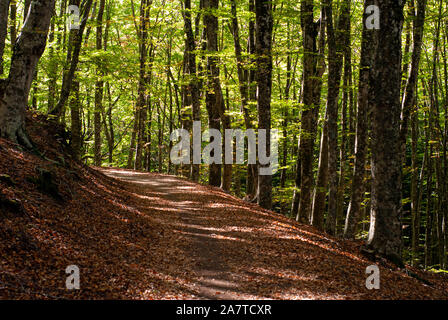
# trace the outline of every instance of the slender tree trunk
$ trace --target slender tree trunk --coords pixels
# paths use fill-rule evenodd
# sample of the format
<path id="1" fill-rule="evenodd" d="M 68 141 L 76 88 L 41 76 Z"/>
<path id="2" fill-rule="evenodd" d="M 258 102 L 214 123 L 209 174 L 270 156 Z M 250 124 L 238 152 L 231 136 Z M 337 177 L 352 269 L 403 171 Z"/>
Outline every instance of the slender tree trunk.
<path id="1" fill-rule="evenodd" d="M 269 0 L 255 0 L 256 20 L 256 43 L 257 65 L 257 73 L 256 77 L 257 83 L 257 102 L 259 138 L 261 129 L 266 131 L 266 155 L 271 154 L 271 100 L 272 78 L 272 37 L 273 27 L 272 4 Z M 259 164 L 258 189 L 257 199 L 260 206 L 267 209 L 271 209 L 272 205 L 272 174 L 263 175 L 262 169 L 270 164 L 265 165 Z M 259 148 L 263 148 L 259 141 Z"/>
<path id="2" fill-rule="evenodd" d="M 56 58 L 55 59 L 54 45 L 51 45 L 49 49 L 49 61 L 48 74 L 49 78 L 48 83 L 48 104 L 47 111 L 54 109 L 57 80 L 57 72 L 58 66 Z M 55 40 L 55 23 L 53 17 L 50 28 L 49 42 L 54 44 Z"/>
<path id="3" fill-rule="evenodd" d="M 343 90 L 341 114 L 341 124 L 342 130 L 341 134 L 340 151 L 339 160 L 340 158 L 339 177 L 337 192 L 336 215 L 337 219 L 336 230 L 336 234 L 340 235 L 341 231 L 343 235 L 345 217 L 344 216 L 344 204 L 346 183 L 347 177 L 346 178 L 348 154 L 351 153 L 352 148 L 351 139 L 349 135 L 351 131 L 353 95 L 351 86 L 352 82 L 351 33 L 351 23 L 350 19 L 351 7 L 351 0 L 346 0 L 342 5 L 339 23 L 340 35 L 340 42 L 342 47 L 344 58 Z M 338 227 L 342 225 L 342 229 Z"/>
<path id="4" fill-rule="evenodd" d="M 246 185 L 246 192 L 247 194 L 246 199 L 252 201 L 256 201 L 258 184 L 258 168 L 257 164 L 248 164 L 248 173 Z M 256 44 L 255 37 L 255 20 L 251 18 L 249 21 L 248 40 L 248 52 L 251 56 L 250 61 L 251 65 L 255 65 Z M 247 73 L 248 89 L 249 102 L 255 102 L 257 98 L 256 95 L 257 84 L 256 83 L 256 71 L 254 68 L 250 68 Z M 249 11 L 255 16 L 255 0 L 249 0 Z M 248 112 L 248 120 L 251 119 L 249 110 Z"/>
<path id="5" fill-rule="evenodd" d="M 317 128 L 317 121 L 320 104 L 316 104 L 315 89 L 316 83 L 317 49 L 316 40 L 318 32 L 318 25 L 314 23 L 313 16 L 314 6 L 312 0 L 305 0 L 301 2 L 301 24 L 303 32 L 303 47 L 304 51 L 303 58 L 303 101 L 304 109 L 302 110 L 301 131 L 299 146 L 299 160 L 301 165 L 300 172 L 300 185 L 295 187 L 300 188 L 300 197 L 296 220 L 306 224 L 311 210 L 311 193 L 313 186 L 313 162 L 314 158 L 313 154 Z M 295 198 L 299 196 L 296 192 Z"/>
<path id="6" fill-rule="evenodd" d="M 130 169 L 134 168 L 134 159 L 135 161 L 134 154 L 136 146 L 136 139 L 138 131 L 139 117 L 139 113 L 137 105 L 136 105 L 134 113 L 134 124 L 131 136 L 131 138 L 128 155 L 127 164 L 127 168 Z"/>
<path id="7" fill-rule="evenodd" d="M 325 5 L 326 10 L 328 45 L 328 57 L 329 63 L 328 86 L 327 102 L 328 144 L 328 160 L 329 182 L 328 213 L 326 224 L 325 226 L 328 233 L 335 235 L 336 230 L 337 208 L 338 180 L 338 121 L 338 106 L 343 56 L 342 45 L 341 41 L 340 30 L 335 30 L 333 24 L 332 1 L 328 0 Z"/>
<path id="8" fill-rule="evenodd" d="M 324 227 L 324 215 L 328 183 L 328 110 L 327 108 L 322 126 L 322 130 L 320 142 L 318 169 L 316 184 L 313 194 L 310 223 L 318 229 L 323 231 Z M 326 23 L 327 23 L 325 6 L 321 8 L 320 46 L 319 50 L 323 58 L 323 53 L 325 45 L 325 33 Z"/>
<path id="9" fill-rule="evenodd" d="M 364 13 L 363 19 L 363 29 L 361 49 L 361 57 L 359 73 L 356 132 L 355 149 L 355 156 L 353 174 L 351 189 L 351 196 L 349 206 L 347 212 L 344 230 L 344 238 L 353 239 L 355 235 L 357 226 L 361 215 L 361 204 L 363 199 L 363 195 L 365 191 L 365 169 L 367 150 L 368 116 L 369 112 L 369 79 L 373 61 L 373 42 L 374 30 L 370 30 L 366 28 L 366 19 L 367 15 Z M 364 5 L 364 12 L 365 12 L 367 7 L 373 4 L 373 0 L 365 0 Z"/>
<path id="10" fill-rule="evenodd" d="M 81 105 L 79 97 L 79 83 L 75 78 L 72 85 L 72 92 L 70 102 L 71 124 L 71 146 L 73 153 L 74 158 L 78 160 L 80 159 L 82 143 L 81 136 L 81 126 L 82 128 L 81 121 Z"/>
<path id="11" fill-rule="evenodd" d="M 413 214 L 412 219 L 412 265 L 418 265 L 420 248 L 419 245 L 421 222 L 421 207 L 423 191 L 423 181 L 426 163 L 427 163 L 427 151 L 426 153 L 427 144 L 426 144 L 423 161 L 421 167 L 419 176 L 418 181 L 413 181 L 412 194 L 413 194 L 412 207 Z M 413 143 L 413 148 L 416 147 L 417 139 L 417 125 L 416 120 L 417 114 L 412 115 L 413 121 L 412 129 Z M 415 159 L 413 165 L 415 167 Z"/>
<path id="12" fill-rule="evenodd" d="M 147 98 L 146 94 L 147 84 L 147 66 L 148 50 L 147 45 L 150 9 L 151 0 L 142 0 L 140 10 L 140 25 L 138 33 L 140 56 L 140 69 L 139 73 L 138 96 L 137 108 L 138 118 L 138 124 L 136 150 L 135 156 L 134 169 L 139 170 L 143 169 L 143 151 L 145 147 L 146 133 L 147 109 Z"/>
<path id="13" fill-rule="evenodd" d="M 103 73 L 102 68 L 99 63 L 96 67 L 96 76 L 97 78 L 95 84 L 95 99 L 94 122 L 94 164 L 97 166 L 101 166 L 102 162 L 102 139 L 101 135 L 102 131 L 102 126 L 101 115 L 103 108 L 103 99 L 104 83 L 102 79 Z M 99 51 L 103 50 L 103 18 L 105 6 L 105 0 L 100 0 L 98 14 L 96 22 L 96 50 Z"/>
<path id="14" fill-rule="evenodd" d="M 250 96 L 249 98 L 250 90 L 249 75 L 253 74 L 253 71 L 248 70 L 245 65 L 249 62 L 243 59 L 243 50 L 240 42 L 239 25 L 237 14 L 237 7 L 236 0 L 232 0 L 231 5 L 232 19 L 231 26 L 234 42 L 235 53 L 237 66 L 237 71 L 239 83 L 239 88 L 241 99 L 241 111 L 243 114 L 246 130 L 253 129 L 253 120 L 250 113 L 249 104 Z M 256 180 L 257 168 L 256 164 L 248 164 L 247 169 L 247 176 L 246 191 L 248 199 L 253 199 L 256 195 Z M 250 38 L 248 42 L 248 52 L 252 51 L 254 45 L 252 41 L 254 30 L 254 25 L 252 21 L 249 21 L 249 34 Z M 253 12 L 253 1 L 250 0 L 250 8 Z"/>
<path id="15" fill-rule="evenodd" d="M 12 51 L 16 42 L 17 36 L 16 18 L 17 14 L 17 0 L 10 0 L 10 33 L 11 47 Z"/>
<path id="16" fill-rule="evenodd" d="M 67 51 L 66 65 L 64 68 L 64 72 L 60 96 L 59 100 L 53 110 L 50 110 L 50 114 L 59 118 L 62 115 L 65 104 L 70 94 L 72 82 L 79 62 L 79 57 L 81 50 L 83 34 L 86 26 L 93 0 L 87 0 L 84 8 L 81 8 L 83 12 L 79 30 L 74 29 L 70 31 L 70 36 L 75 38 L 73 46 L 69 47 Z M 71 0 L 69 4 L 79 5 L 79 0 Z"/>
<path id="17" fill-rule="evenodd" d="M 415 91 L 418 78 L 418 74 L 423 36 L 426 6 L 427 0 L 417 0 L 417 14 L 414 20 L 413 35 L 413 44 L 411 66 L 409 73 L 408 79 L 406 84 L 404 96 L 402 104 L 401 113 L 400 141 L 401 145 L 401 155 L 404 159 L 404 155 L 406 146 L 406 139 L 408 131 L 408 124 L 411 111 L 416 104 L 416 96 Z"/>
<path id="18" fill-rule="evenodd" d="M 193 121 L 200 121 L 200 107 L 199 86 L 197 76 L 196 56 L 195 52 L 196 46 L 195 37 L 193 31 L 191 19 L 191 0 L 184 0 L 184 9 L 183 13 L 185 33 L 186 34 L 185 45 L 185 67 L 184 74 L 188 74 L 188 83 L 185 94 L 188 96 L 185 107 L 191 107 L 191 116 Z M 200 166 L 199 164 L 192 164 L 190 174 L 193 181 L 199 181 Z M 189 126 L 190 130 L 191 126 Z"/>
<path id="19" fill-rule="evenodd" d="M 8 17 L 10 2 L 10 0 L 5 0 L 0 3 L 0 75 L 4 74 L 3 73 L 3 56 L 5 47 L 5 43 L 7 35 Z"/>
<path id="20" fill-rule="evenodd" d="M 216 11 L 218 8 L 218 0 L 204 0 L 204 7 L 207 11 L 204 16 L 204 20 L 207 43 L 207 50 L 210 55 L 207 60 L 208 78 L 208 87 L 206 97 L 206 103 L 209 119 L 209 129 L 221 130 L 221 125 L 220 121 L 223 108 L 223 100 L 219 76 L 218 58 L 215 56 L 218 51 L 218 19 L 216 15 Z M 221 164 L 215 163 L 209 164 L 209 184 L 213 186 L 221 186 Z"/>

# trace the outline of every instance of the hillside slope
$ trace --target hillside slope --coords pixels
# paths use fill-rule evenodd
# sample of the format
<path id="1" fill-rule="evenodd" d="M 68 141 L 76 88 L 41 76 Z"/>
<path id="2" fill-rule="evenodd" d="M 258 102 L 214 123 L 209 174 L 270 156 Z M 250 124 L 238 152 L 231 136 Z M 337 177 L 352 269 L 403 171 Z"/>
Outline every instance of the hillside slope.
<path id="1" fill-rule="evenodd" d="M 361 243 L 339 240 L 279 215 L 233 197 L 216 188 L 200 185 L 172 176 L 115 169 L 88 168 L 71 160 L 69 147 L 64 144 L 64 130 L 36 115 L 28 117 L 30 135 L 43 154 L 44 158 L 22 151 L 10 142 L 0 139 L 0 299 L 256 299 L 448 299 L 448 282 L 446 277 L 412 269 L 421 280 L 409 276 L 385 261 L 371 261 L 360 253 Z M 81 289 L 72 291 L 65 289 L 66 274 L 65 270 L 68 265 L 78 265 L 81 273 Z M 381 290 L 366 290 L 366 267 L 378 263 L 381 273 Z"/>

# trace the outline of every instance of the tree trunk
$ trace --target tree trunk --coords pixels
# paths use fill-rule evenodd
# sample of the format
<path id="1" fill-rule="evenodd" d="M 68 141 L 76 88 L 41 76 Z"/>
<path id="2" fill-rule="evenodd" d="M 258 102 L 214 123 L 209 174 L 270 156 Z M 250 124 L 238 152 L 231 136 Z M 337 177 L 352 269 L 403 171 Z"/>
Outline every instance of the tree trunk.
<path id="1" fill-rule="evenodd" d="M 257 86 L 258 133 L 260 138 L 260 130 L 266 130 L 266 155 L 271 154 L 271 100 L 272 78 L 272 37 L 273 27 L 272 4 L 269 0 L 255 0 L 256 20 L 256 42 L 257 70 L 256 76 Z M 263 167 L 269 167 L 269 164 L 265 165 L 260 163 L 259 167 L 258 186 L 257 199 L 260 206 L 267 209 L 271 209 L 272 205 L 272 174 L 262 174 Z M 259 142 L 258 148 L 264 148 Z"/>
<path id="2" fill-rule="evenodd" d="M 11 63 L 9 77 L 3 82 L 2 80 L 0 91 L 0 136 L 11 139 L 15 142 L 20 142 L 27 147 L 32 148 L 32 146 L 24 131 L 25 112 L 28 98 L 36 66 L 45 49 L 47 36 L 54 7 L 54 0 L 37 0 L 32 3 L 29 16 L 24 25 L 20 36 L 15 45 L 15 49 L 11 59 Z"/>
<path id="3" fill-rule="evenodd" d="M 71 122 L 71 146 L 73 153 L 74 158 L 78 160 L 80 159 L 82 142 L 81 137 L 81 111 L 80 109 L 81 105 L 79 97 L 79 83 L 75 78 L 73 82 L 71 98 L 70 102 Z"/>
<path id="4" fill-rule="evenodd" d="M 406 139 L 408 131 L 408 126 L 409 118 L 412 109 L 416 103 L 416 95 L 415 93 L 418 76 L 419 67 L 423 36 L 426 6 L 427 0 L 417 0 L 417 15 L 414 21 L 413 32 L 413 43 L 411 67 L 409 73 L 402 104 L 401 115 L 400 140 L 401 154 L 403 158 L 404 156 L 406 145 Z"/>
<path id="5" fill-rule="evenodd" d="M 10 0 L 4 0 L 0 5 L 0 77 L 3 73 L 3 57 L 5 45 L 6 38 L 7 36 L 8 14 L 9 12 Z"/>
<path id="6" fill-rule="evenodd" d="M 70 31 L 70 36 L 74 38 L 73 46 L 70 46 L 67 51 L 66 66 L 64 72 L 59 101 L 56 105 L 53 110 L 49 110 L 51 115 L 55 116 L 59 118 L 62 114 L 65 104 L 70 94 L 72 82 L 79 62 L 79 57 L 81 50 L 83 34 L 86 26 L 89 15 L 90 10 L 93 0 L 87 0 L 84 8 L 80 8 L 83 10 L 81 23 L 80 24 L 79 30 L 74 29 Z M 72 0 L 69 4 L 79 5 L 79 0 Z"/>
<path id="7" fill-rule="evenodd" d="M 143 151 L 145 142 L 146 132 L 147 108 L 146 83 L 147 85 L 147 58 L 148 54 L 147 49 L 147 41 L 149 22 L 150 4 L 148 0 L 142 0 L 140 8 L 140 26 L 138 31 L 140 58 L 140 68 L 139 75 L 138 94 L 137 111 L 138 115 L 137 138 L 134 167 L 135 170 L 141 170 L 143 167 Z"/>
<path id="8" fill-rule="evenodd" d="M 325 4 L 326 11 L 328 44 L 328 59 L 329 63 L 328 84 L 327 104 L 328 142 L 328 161 L 329 183 L 328 214 L 326 224 L 326 231 L 330 234 L 335 235 L 336 229 L 338 181 L 338 106 L 343 56 L 342 45 L 341 41 L 340 30 L 335 31 L 333 23 L 332 0 L 327 0 Z"/>
<path id="9" fill-rule="evenodd" d="M 397 264 L 401 264 L 401 162 L 399 132 L 401 106 L 400 101 L 401 75 L 401 34 L 403 22 L 403 4 L 393 0 L 377 0 L 381 14 L 380 29 L 376 31 L 378 39 L 372 76 L 373 81 L 372 122 L 372 198 L 371 221 L 367 245 L 373 250 L 389 258 Z"/>
<path id="10" fill-rule="evenodd" d="M 17 36 L 16 18 L 17 14 L 17 0 L 10 0 L 10 35 L 11 45 L 11 49 L 13 49 L 16 42 Z"/>
<path id="11" fill-rule="evenodd" d="M 184 0 L 184 8 L 183 15 L 185 32 L 186 36 L 185 43 L 185 64 L 184 75 L 188 74 L 188 85 L 185 87 L 187 98 L 185 102 L 184 108 L 191 107 L 188 113 L 191 118 L 187 121 L 200 121 L 200 113 L 199 88 L 197 76 L 196 57 L 195 51 L 196 49 L 196 44 L 191 21 L 191 0 Z M 191 170 L 190 174 L 193 181 L 199 181 L 200 165 L 192 163 L 191 166 Z M 191 125 L 189 125 L 189 129 L 191 129 Z"/>
<path id="12" fill-rule="evenodd" d="M 204 22 L 207 41 L 207 50 L 210 55 L 207 60 L 208 78 L 206 102 L 209 120 L 209 129 L 221 130 L 221 126 L 220 119 L 224 109 L 223 100 L 219 76 L 218 58 L 214 55 L 218 52 L 218 40 L 217 36 L 218 28 L 218 19 L 216 15 L 216 11 L 218 7 L 219 0 L 204 0 L 204 8 L 207 10 L 204 16 Z M 221 164 L 215 163 L 209 164 L 209 184 L 213 186 L 221 186 Z"/>
<path id="13" fill-rule="evenodd" d="M 258 184 L 258 168 L 257 164 L 248 164 L 248 174 L 246 184 L 246 199 L 252 201 L 256 201 Z M 251 55 L 250 62 L 253 66 L 256 62 L 254 57 L 256 53 L 255 34 L 255 20 L 251 18 L 249 22 L 248 38 L 247 51 Z M 247 73 L 247 79 L 249 103 L 256 101 L 256 71 L 254 68 L 250 68 Z M 255 16 L 255 0 L 249 0 L 249 11 Z M 248 110 L 248 120 L 251 121 L 250 110 Z"/>
<path id="14" fill-rule="evenodd" d="M 96 76 L 97 78 L 95 84 L 95 98 L 94 121 L 94 164 L 97 166 L 101 166 L 102 162 L 102 138 L 101 140 L 102 126 L 101 115 L 103 108 L 103 99 L 104 83 L 102 79 L 103 74 L 101 65 L 97 63 L 96 70 Z M 105 6 L 105 0 L 101 0 L 99 4 L 99 8 L 96 23 L 96 50 L 100 52 L 103 48 L 103 17 Z"/>
<path id="15" fill-rule="evenodd" d="M 328 183 L 328 124 L 327 120 L 328 118 L 327 109 L 326 111 L 324 121 L 322 125 L 322 130 L 320 142 L 320 149 L 317 179 L 313 195 L 313 201 L 312 203 L 310 223 L 318 229 L 323 231 L 324 225 L 324 215 L 325 205 Z M 319 48 L 320 56 L 321 73 L 323 73 L 325 69 L 323 61 L 324 57 L 325 44 L 325 40 L 326 16 L 325 7 L 321 8 L 320 44 Z M 322 86 L 322 80 L 318 85 Z M 316 89 L 320 92 L 320 88 Z"/>
<path id="16" fill-rule="evenodd" d="M 131 136 L 131 138 L 128 155 L 127 164 L 127 168 L 130 169 L 134 168 L 134 154 L 136 146 L 136 137 L 138 132 L 139 116 L 138 108 L 137 106 L 133 109 L 135 109 L 134 114 L 134 124 Z"/>
<path id="17" fill-rule="evenodd" d="M 308 223 L 308 217 L 311 211 L 311 193 L 313 185 L 313 154 L 316 135 L 318 114 L 320 105 L 316 104 L 315 89 L 316 81 L 317 49 L 316 40 L 318 32 L 317 26 L 314 22 L 313 17 L 314 6 L 312 0 L 305 0 L 301 2 L 301 24 L 303 32 L 303 102 L 304 108 L 302 112 L 301 127 L 301 132 L 299 146 L 299 160 L 301 165 L 300 172 L 300 199 L 296 216 L 296 220 L 304 223 Z M 295 197 L 299 196 L 296 192 Z"/>
<path id="18" fill-rule="evenodd" d="M 356 138 L 355 143 L 355 156 L 353 174 L 351 189 L 351 198 L 347 212 L 344 230 L 344 238 L 354 239 L 356 230 L 361 214 L 361 205 L 365 188 L 365 169 L 367 149 L 368 118 L 369 108 L 369 80 L 373 59 L 373 42 L 374 30 L 370 30 L 366 28 L 366 23 L 367 13 L 363 14 L 363 29 L 361 49 L 361 57 L 359 73 L 358 95 L 357 108 Z M 364 5 L 364 10 L 373 3 L 373 0 L 365 0 Z"/>

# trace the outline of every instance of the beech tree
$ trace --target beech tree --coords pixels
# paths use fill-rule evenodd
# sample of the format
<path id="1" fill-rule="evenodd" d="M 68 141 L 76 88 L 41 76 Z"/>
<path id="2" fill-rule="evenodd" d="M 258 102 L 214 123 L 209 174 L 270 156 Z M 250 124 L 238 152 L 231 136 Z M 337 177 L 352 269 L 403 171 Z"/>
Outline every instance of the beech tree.
<path id="1" fill-rule="evenodd" d="M 9 10 L 10 1 L 9 0 L 1 2 L 0 5 L 0 75 L 4 74 L 3 73 L 3 57 L 5 46 L 5 42 L 7 35 L 8 16 Z"/>
<path id="2" fill-rule="evenodd" d="M 360 64 L 359 71 L 356 130 L 355 147 L 355 156 L 352 181 L 350 202 L 347 211 L 344 229 L 344 236 L 347 238 L 353 238 L 361 215 L 361 204 L 365 190 L 365 167 L 367 155 L 367 151 L 369 98 L 369 76 L 371 71 L 373 59 L 373 49 L 374 41 L 373 36 L 374 30 L 366 28 L 366 22 L 367 15 L 366 11 L 369 6 L 373 4 L 373 0 L 364 0 L 363 26 Z"/>
<path id="3" fill-rule="evenodd" d="M 402 2 L 389 0 L 342 1 L 286 0 L 177 0 L 82 0 L 28 1 L 5 0 L 0 3 L 0 63 L 5 69 L 0 75 L 0 135 L 30 147 L 23 125 L 28 100 L 30 113 L 43 114 L 65 126 L 74 157 L 86 165 L 106 165 L 181 175 L 200 183 L 207 183 L 232 194 L 338 237 L 367 241 L 366 250 L 426 268 L 447 268 L 448 228 L 448 33 L 445 21 L 446 1 L 411 0 Z M 214 147 L 215 152 L 226 149 L 225 129 L 268 130 L 267 143 L 274 128 L 282 133 L 278 144 L 279 168 L 272 176 L 262 174 L 263 165 L 249 161 L 245 138 L 244 163 L 235 164 L 236 152 L 232 153 L 233 163 L 199 164 L 174 164 L 170 158 L 174 143 L 169 136 L 175 129 L 184 129 L 192 135 L 193 123 L 200 121 L 204 128 L 220 129 L 221 137 Z M 68 5 L 80 6 L 80 29 L 67 28 Z M 42 7 L 56 8 L 48 29 L 47 22 L 53 11 Z M 32 30 L 46 30 L 38 35 Z"/>
<path id="4" fill-rule="evenodd" d="M 29 94 L 36 66 L 45 49 L 47 36 L 54 7 L 54 0 L 36 0 L 31 3 L 30 9 L 21 32 L 14 47 L 8 78 L 0 83 L 0 136 L 8 138 L 16 142 L 19 142 L 29 148 L 33 147 L 25 132 L 25 111 L 27 106 Z"/>
<path id="5" fill-rule="evenodd" d="M 256 74 L 257 87 L 258 130 L 266 130 L 266 153 L 270 155 L 271 149 L 271 97 L 272 75 L 272 34 L 273 28 L 272 5 L 271 1 L 267 0 L 255 0 L 256 20 L 256 43 L 257 65 L 257 76 Z M 258 204 L 263 207 L 270 209 L 272 205 L 272 175 L 259 175 L 258 180 Z"/>
<path id="6" fill-rule="evenodd" d="M 400 117 L 401 107 L 400 100 L 401 78 L 401 36 L 403 21 L 403 2 L 391 0 L 378 0 L 377 2 L 381 15 L 379 30 L 375 30 L 377 42 L 371 79 L 373 93 L 372 101 L 372 200 L 371 217 L 368 246 L 375 251 L 397 262 L 401 261 L 401 230 L 402 226 L 401 219 L 402 208 L 401 203 L 401 169 L 400 136 Z"/>

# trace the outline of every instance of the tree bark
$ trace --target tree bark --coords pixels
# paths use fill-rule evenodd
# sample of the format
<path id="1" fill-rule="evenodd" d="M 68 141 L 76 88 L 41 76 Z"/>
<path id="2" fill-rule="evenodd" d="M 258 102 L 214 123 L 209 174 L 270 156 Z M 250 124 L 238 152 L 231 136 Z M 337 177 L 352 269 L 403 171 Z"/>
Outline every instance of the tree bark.
<path id="1" fill-rule="evenodd" d="M 13 49 L 16 42 L 17 36 L 16 22 L 17 16 L 17 0 L 10 0 L 10 35 L 11 45 L 11 49 Z"/>
<path id="2" fill-rule="evenodd" d="M 195 37 L 193 32 L 191 10 L 191 0 L 184 0 L 184 7 L 183 15 L 184 23 L 184 27 L 186 36 L 185 43 L 185 65 L 184 76 L 188 74 L 188 85 L 185 87 L 187 98 L 185 102 L 184 108 L 191 108 L 191 112 L 188 112 L 192 119 L 188 121 L 200 121 L 200 113 L 199 88 L 197 76 L 196 55 L 195 53 L 196 45 Z M 190 175 L 193 181 L 199 181 L 200 165 L 198 164 L 191 164 L 191 170 Z"/>
<path id="3" fill-rule="evenodd" d="M 303 46 L 304 50 L 303 59 L 303 106 L 301 124 L 301 132 L 299 146 L 299 160 L 301 165 L 300 172 L 300 197 L 296 220 L 306 224 L 311 211 L 311 192 L 313 185 L 313 154 L 317 128 L 317 121 L 320 104 L 316 105 L 315 88 L 316 84 L 317 50 L 316 40 L 318 32 L 318 24 L 314 23 L 313 16 L 314 6 L 312 0 L 305 0 L 301 2 L 301 24 L 303 32 Z M 299 196 L 296 192 L 295 197 Z"/>
<path id="4" fill-rule="evenodd" d="M 5 45 L 5 43 L 7 35 L 8 17 L 10 2 L 10 0 L 5 0 L 0 3 L 0 75 L 4 74 L 3 73 L 3 57 Z"/>
<path id="5" fill-rule="evenodd" d="M 372 76 L 373 93 L 372 110 L 372 197 L 371 220 L 368 241 L 369 248 L 382 255 L 387 257 L 397 264 L 401 264 L 401 161 L 399 137 L 400 113 L 401 109 L 400 100 L 401 76 L 401 36 L 403 21 L 403 4 L 394 0 L 378 0 L 377 4 L 381 13 L 380 30 L 376 30 L 378 39 Z"/>
<path id="6" fill-rule="evenodd" d="M 355 142 L 355 156 L 350 201 L 346 216 L 344 231 L 344 237 L 350 239 L 354 238 L 356 230 L 361 214 L 361 205 L 365 188 L 365 184 L 364 180 L 367 149 L 368 117 L 369 109 L 369 79 L 373 61 L 373 42 L 374 30 L 370 30 L 366 28 L 366 21 L 367 15 L 365 12 L 367 7 L 373 4 L 373 0 L 364 0 L 363 31 L 361 49 L 361 58 L 359 70 L 358 96 L 357 107 L 356 139 Z"/>
<path id="7" fill-rule="evenodd" d="M 328 212 L 326 223 L 326 231 L 335 236 L 336 229 L 337 207 L 338 175 L 338 106 L 343 56 L 340 30 L 335 30 L 333 24 L 332 1 L 328 0 L 325 4 L 327 24 L 328 50 L 329 71 L 328 76 L 327 110 L 328 136 L 328 161 L 329 183 Z"/>
<path id="8" fill-rule="evenodd" d="M 147 44 L 149 21 L 150 8 L 151 0 L 142 0 L 140 8 L 140 24 L 138 32 L 139 45 L 140 61 L 138 93 L 137 112 L 138 114 L 137 137 L 134 167 L 135 170 L 141 170 L 143 167 L 143 152 L 145 143 L 146 135 L 147 107 L 147 97 L 146 93 L 147 85 L 147 70 L 148 48 Z"/>
<path id="9" fill-rule="evenodd" d="M 206 104 L 209 120 L 209 129 L 214 129 L 221 130 L 221 125 L 220 120 L 224 110 L 222 93 L 219 75 L 218 58 L 215 56 L 218 51 L 218 19 L 216 15 L 216 11 L 218 7 L 219 0 L 204 0 L 204 6 L 206 13 L 204 16 L 204 22 L 207 41 L 207 51 L 210 55 L 207 60 L 207 67 L 208 71 L 207 76 L 208 79 L 206 99 Z M 209 184 L 213 186 L 221 186 L 221 164 L 213 163 L 209 165 Z"/>
<path id="10" fill-rule="evenodd" d="M 101 140 L 102 126 L 101 115 L 103 108 L 103 99 L 104 83 L 102 79 L 103 73 L 101 69 L 101 65 L 98 63 L 96 67 L 96 76 L 97 78 L 95 84 L 95 98 L 94 121 L 94 164 L 97 166 L 101 166 L 102 162 L 102 138 Z M 100 0 L 98 13 L 96 23 L 96 50 L 100 51 L 103 50 L 103 18 L 105 6 L 105 0 Z"/>
<path id="11" fill-rule="evenodd" d="M 74 158 L 78 160 L 80 159 L 82 143 L 81 136 L 81 111 L 80 109 L 81 105 L 79 97 L 79 83 L 75 78 L 73 82 L 73 88 L 70 101 L 71 125 L 71 146 L 73 153 Z"/>
<path id="12" fill-rule="evenodd" d="M 37 64 L 45 49 L 47 36 L 54 7 L 54 0 L 37 0 L 32 3 L 30 13 L 23 27 L 21 34 L 16 43 L 14 52 L 12 56 L 9 77 L 1 84 L 0 93 L 0 136 L 10 139 L 15 142 L 19 142 L 32 149 L 32 145 L 25 133 L 25 112 L 32 81 Z"/>
<path id="13" fill-rule="evenodd" d="M 418 76 L 419 67 L 423 36 L 424 28 L 425 15 L 427 0 L 417 0 L 417 14 L 414 21 L 413 32 L 413 44 L 411 65 L 403 99 L 401 113 L 400 141 L 401 145 L 401 154 L 404 158 L 408 128 L 409 117 L 413 108 L 416 103 L 416 95 L 415 93 Z"/>
<path id="14" fill-rule="evenodd" d="M 258 121 L 258 130 L 266 130 L 266 155 L 270 154 L 271 150 L 271 101 L 272 79 L 272 37 L 273 27 L 272 4 L 269 0 L 255 0 L 256 20 L 256 42 L 257 70 L 256 76 L 257 84 L 257 99 Z M 267 209 L 271 209 L 272 205 L 272 175 L 263 175 L 259 174 L 258 179 L 258 184 L 257 201 L 260 206 Z M 269 167 L 269 164 L 265 165 L 259 164 L 260 169 L 259 172 L 260 174 L 263 167 Z M 258 148 L 264 148 L 259 145 Z"/>
<path id="15" fill-rule="evenodd" d="M 74 37 L 73 46 L 67 50 L 66 66 L 64 72 L 59 101 L 56 105 L 53 110 L 49 110 L 49 114 L 58 118 L 61 116 L 66 102 L 69 97 L 71 89 L 72 82 L 79 62 L 79 57 L 81 50 L 83 34 L 86 26 L 93 0 L 87 0 L 84 8 L 80 8 L 83 10 L 81 23 L 80 24 L 79 30 L 74 29 L 70 31 L 70 36 Z M 72 0 L 71 4 L 79 4 L 79 0 Z"/>

